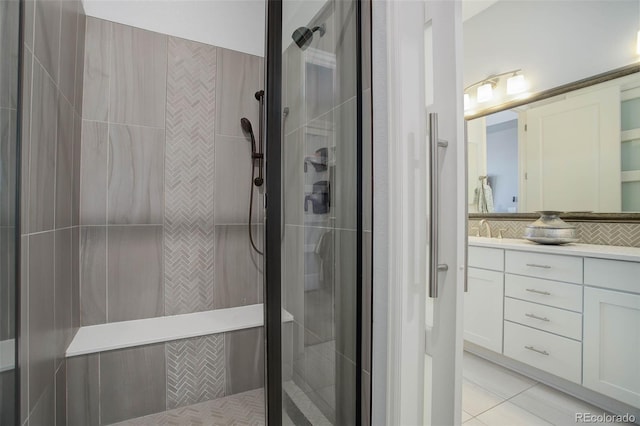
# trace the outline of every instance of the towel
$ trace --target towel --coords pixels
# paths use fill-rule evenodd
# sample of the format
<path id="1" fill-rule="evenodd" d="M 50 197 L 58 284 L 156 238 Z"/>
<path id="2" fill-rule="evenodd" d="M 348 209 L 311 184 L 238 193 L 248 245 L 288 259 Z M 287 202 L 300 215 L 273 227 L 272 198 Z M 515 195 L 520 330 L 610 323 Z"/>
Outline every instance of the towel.
<path id="1" fill-rule="evenodd" d="M 492 190 L 486 178 L 481 178 L 475 191 L 474 204 L 476 207 L 478 213 L 490 213 L 494 212 L 494 208 Z"/>

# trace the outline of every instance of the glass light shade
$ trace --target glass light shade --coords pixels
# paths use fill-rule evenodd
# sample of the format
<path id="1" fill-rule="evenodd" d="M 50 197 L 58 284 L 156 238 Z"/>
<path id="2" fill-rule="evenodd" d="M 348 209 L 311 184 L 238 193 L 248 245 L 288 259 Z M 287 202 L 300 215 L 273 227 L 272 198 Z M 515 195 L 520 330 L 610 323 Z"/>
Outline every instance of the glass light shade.
<path id="1" fill-rule="evenodd" d="M 489 82 L 478 87 L 477 92 L 477 102 L 481 103 L 482 102 L 486 102 L 491 100 L 493 96 L 493 88 L 491 84 Z"/>
<path id="2" fill-rule="evenodd" d="M 466 93 L 464 95 L 464 110 L 466 110 L 470 108 L 470 95 Z"/>
<path id="3" fill-rule="evenodd" d="M 525 79 L 523 75 L 516 75 L 511 77 L 507 81 L 507 94 L 511 95 L 521 93 L 526 90 L 526 83 Z"/>

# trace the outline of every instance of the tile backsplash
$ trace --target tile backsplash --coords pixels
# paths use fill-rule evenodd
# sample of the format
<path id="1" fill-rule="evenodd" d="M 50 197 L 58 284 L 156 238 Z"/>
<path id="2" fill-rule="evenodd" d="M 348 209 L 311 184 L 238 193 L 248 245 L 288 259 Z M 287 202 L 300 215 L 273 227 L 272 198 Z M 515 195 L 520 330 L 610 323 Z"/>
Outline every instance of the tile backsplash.
<path id="1" fill-rule="evenodd" d="M 587 244 L 635 247 L 640 247 L 640 223 L 614 223 L 592 222 L 568 222 L 576 226 L 577 235 L 579 242 Z M 499 229 L 503 229 L 502 234 L 504 238 L 521 238 L 524 234 L 526 226 L 533 222 L 533 220 L 498 220 L 487 220 L 490 226 L 493 234 L 497 235 Z M 469 236 L 476 236 L 479 220 L 476 219 L 469 219 Z M 484 230 L 482 230 L 482 235 L 485 235 Z"/>

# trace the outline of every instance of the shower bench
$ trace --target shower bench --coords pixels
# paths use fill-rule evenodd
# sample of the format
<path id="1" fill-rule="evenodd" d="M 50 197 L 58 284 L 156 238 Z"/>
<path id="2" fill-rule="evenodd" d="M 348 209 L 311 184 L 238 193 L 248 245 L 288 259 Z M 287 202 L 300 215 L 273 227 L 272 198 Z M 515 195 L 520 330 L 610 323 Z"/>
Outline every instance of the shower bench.
<path id="1" fill-rule="evenodd" d="M 244 306 L 177 315 L 148 318 L 80 327 L 66 351 L 66 358 L 71 357 L 152 344 L 227 332 L 264 326 L 263 303 Z M 288 312 L 283 310 L 282 322 L 293 322 L 293 316 Z"/>

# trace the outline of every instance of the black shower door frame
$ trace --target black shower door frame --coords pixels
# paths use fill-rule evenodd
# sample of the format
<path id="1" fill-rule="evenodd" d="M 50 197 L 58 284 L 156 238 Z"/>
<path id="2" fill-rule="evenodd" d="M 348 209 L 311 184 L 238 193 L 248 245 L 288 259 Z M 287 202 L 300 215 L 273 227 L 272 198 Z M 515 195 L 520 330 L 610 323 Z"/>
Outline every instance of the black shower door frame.
<path id="1" fill-rule="evenodd" d="M 265 127 L 264 131 L 266 180 L 265 207 L 264 287 L 265 360 L 265 385 L 266 421 L 268 426 L 278 426 L 282 424 L 282 289 L 281 285 L 282 273 L 281 267 L 282 253 L 282 148 L 282 32 L 283 0 L 266 0 L 265 74 Z M 356 229 L 356 345 L 355 410 L 353 414 L 354 424 L 362 425 L 362 336 L 363 256 L 363 127 L 362 36 L 362 9 L 361 0 L 352 0 L 356 8 L 356 90 L 357 94 L 356 107 L 356 199 L 357 216 Z"/>

